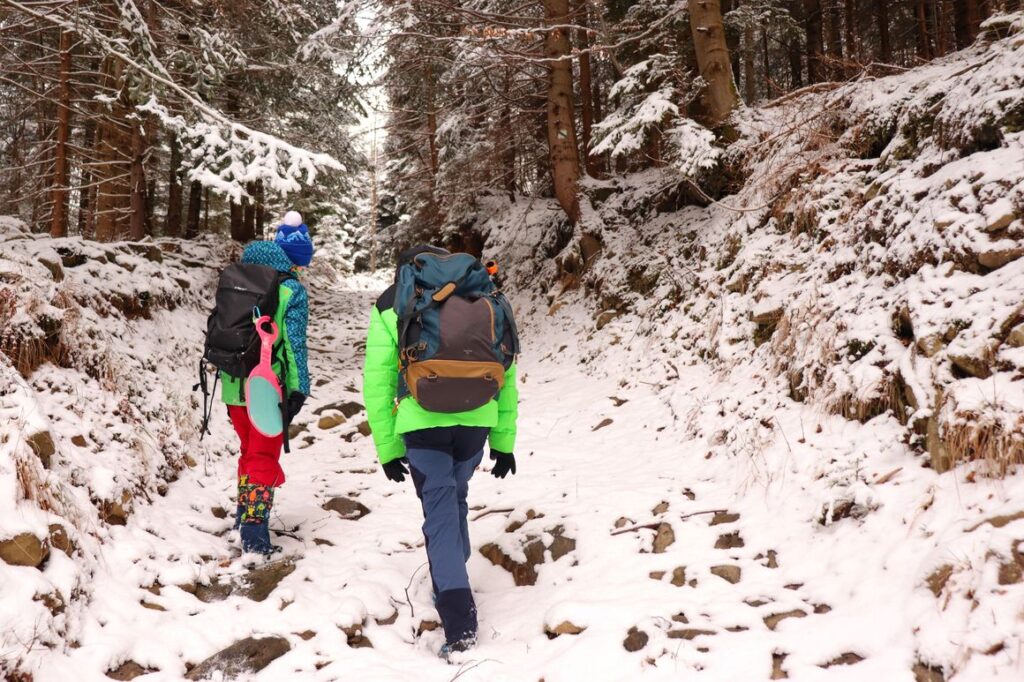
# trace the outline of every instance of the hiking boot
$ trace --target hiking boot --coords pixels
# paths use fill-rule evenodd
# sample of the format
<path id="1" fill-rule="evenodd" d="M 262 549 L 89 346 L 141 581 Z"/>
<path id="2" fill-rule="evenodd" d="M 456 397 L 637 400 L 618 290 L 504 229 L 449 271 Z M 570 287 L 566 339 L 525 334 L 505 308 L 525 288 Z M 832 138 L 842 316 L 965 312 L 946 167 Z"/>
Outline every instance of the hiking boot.
<path id="1" fill-rule="evenodd" d="M 449 663 L 453 654 L 464 652 L 476 645 L 477 641 L 476 636 L 471 636 L 453 643 L 445 643 L 439 651 L 438 656 Z"/>
<path id="2" fill-rule="evenodd" d="M 269 524 L 265 521 L 260 522 L 248 522 L 241 524 L 240 529 L 241 540 L 243 552 L 259 554 L 265 556 L 269 556 L 282 551 L 281 547 L 273 545 L 270 540 L 269 529 Z"/>

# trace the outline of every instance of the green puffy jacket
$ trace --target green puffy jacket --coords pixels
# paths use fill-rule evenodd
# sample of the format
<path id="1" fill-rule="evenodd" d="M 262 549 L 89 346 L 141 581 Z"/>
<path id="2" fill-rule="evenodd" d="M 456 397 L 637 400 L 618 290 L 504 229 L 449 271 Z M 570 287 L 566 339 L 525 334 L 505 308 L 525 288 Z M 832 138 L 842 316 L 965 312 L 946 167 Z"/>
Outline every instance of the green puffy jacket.
<path id="1" fill-rule="evenodd" d="M 369 423 L 379 460 L 383 464 L 404 456 L 405 448 L 401 435 L 412 431 L 447 426 L 478 426 L 491 428 L 489 439 L 491 449 L 499 452 L 510 453 L 514 452 L 518 411 L 518 393 L 515 363 L 506 371 L 504 386 L 497 399 L 477 409 L 459 413 L 435 413 L 422 408 L 411 395 L 404 397 L 396 407 L 399 373 L 398 317 L 392 307 L 394 294 L 392 287 L 380 297 L 372 310 L 366 345 L 363 392 Z"/>

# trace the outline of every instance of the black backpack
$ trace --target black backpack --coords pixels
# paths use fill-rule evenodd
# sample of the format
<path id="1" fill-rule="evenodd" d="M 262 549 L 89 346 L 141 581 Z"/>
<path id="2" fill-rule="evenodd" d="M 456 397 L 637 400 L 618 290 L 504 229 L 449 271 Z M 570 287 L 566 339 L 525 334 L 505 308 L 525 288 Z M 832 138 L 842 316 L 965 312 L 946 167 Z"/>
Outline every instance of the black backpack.
<path id="1" fill-rule="evenodd" d="M 254 323 L 254 314 L 275 316 L 279 303 L 279 289 L 282 282 L 295 277 L 292 273 L 281 272 L 269 266 L 246 263 L 236 263 L 225 268 L 220 275 L 213 310 L 208 317 L 206 337 L 203 354 L 199 364 L 199 381 L 192 390 L 201 389 L 204 397 L 204 412 L 200 438 L 207 433 L 213 396 L 219 376 L 215 375 L 212 392 L 207 385 L 206 362 L 233 378 L 246 379 L 259 362 L 261 342 Z"/>

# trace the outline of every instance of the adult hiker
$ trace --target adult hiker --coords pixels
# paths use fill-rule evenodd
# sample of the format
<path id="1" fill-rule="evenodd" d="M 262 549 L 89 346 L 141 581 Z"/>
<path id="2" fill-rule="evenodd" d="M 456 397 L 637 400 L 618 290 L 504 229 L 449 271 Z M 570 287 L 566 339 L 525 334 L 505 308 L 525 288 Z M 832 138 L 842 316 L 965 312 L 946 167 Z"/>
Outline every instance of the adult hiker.
<path id="1" fill-rule="evenodd" d="M 483 448 L 489 439 L 494 477 L 503 478 L 517 471 L 514 453 L 518 396 L 515 361 L 520 347 L 511 308 L 479 260 L 467 254 L 452 254 L 436 247 L 418 246 L 399 255 L 395 281 L 379 298 L 371 312 L 364 369 L 364 398 L 375 447 L 386 477 L 400 483 L 409 471 L 424 514 L 423 528 L 436 607 L 447 639 L 439 654 L 445 658 L 476 643 L 477 614 L 466 567 L 471 551 L 468 530 L 468 484 L 483 456 Z"/>
<path id="2" fill-rule="evenodd" d="M 240 263 L 230 266 L 222 273 L 218 289 L 216 306 L 209 320 L 204 358 L 219 369 L 222 398 L 240 442 L 235 526 L 240 532 L 243 551 L 267 555 L 281 550 L 270 542 L 269 521 L 276 489 L 286 481 L 280 462 L 282 446 L 286 447 L 287 425 L 301 408 L 310 392 L 307 352 L 308 296 L 298 278 L 313 258 L 314 248 L 308 229 L 298 212 L 289 210 L 272 241 L 254 241 L 245 248 Z M 247 406 L 247 378 L 260 361 L 261 339 L 256 330 L 257 318 L 263 319 L 262 327 L 276 327 L 277 335 L 270 354 L 272 374 L 280 385 L 280 396 L 272 394 L 271 417 L 277 417 L 276 435 L 267 435 L 268 428 L 257 423 L 250 412 L 256 397 Z"/>

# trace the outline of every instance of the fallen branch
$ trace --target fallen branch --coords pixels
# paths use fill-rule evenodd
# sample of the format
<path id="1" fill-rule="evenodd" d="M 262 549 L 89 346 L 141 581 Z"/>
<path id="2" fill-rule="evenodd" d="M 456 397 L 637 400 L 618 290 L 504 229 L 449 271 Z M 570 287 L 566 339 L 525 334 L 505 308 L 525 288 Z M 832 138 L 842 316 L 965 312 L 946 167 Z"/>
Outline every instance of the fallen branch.
<path id="1" fill-rule="evenodd" d="M 476 521 L 485 517 L 492 514 L 500 514 L 498 513 L 507 514 L 511 513 L 516 510 L 512 508 L 502 508 L 498 509 L 494 509 L 486 510 L 474 516 L 471 520 Z"/>

